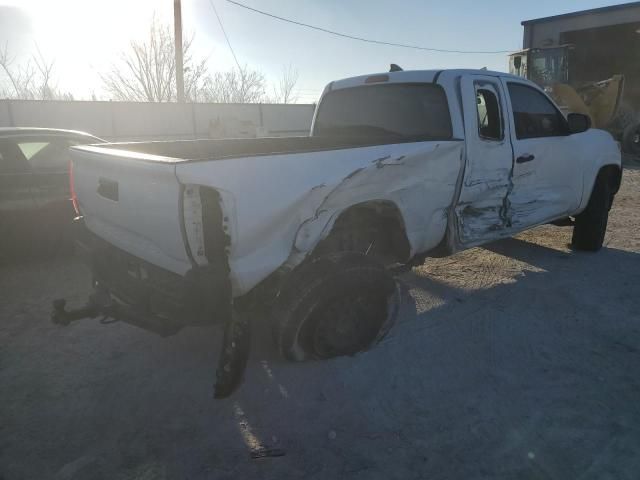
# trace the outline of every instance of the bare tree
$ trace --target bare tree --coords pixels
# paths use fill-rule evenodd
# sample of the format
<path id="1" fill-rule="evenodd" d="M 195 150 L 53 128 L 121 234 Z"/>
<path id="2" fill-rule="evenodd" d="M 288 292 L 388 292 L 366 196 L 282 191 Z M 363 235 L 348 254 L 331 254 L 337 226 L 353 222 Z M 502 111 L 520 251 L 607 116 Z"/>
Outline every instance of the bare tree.
<path id="1" fill-rule="evenodd" d="M 171 27 L 159 23 L 154 15 L 145 41 L 132 41 L 129 48 L 121 54 L 120 62 L 112 66 L 111 71 L 101 76 L 105 89 L 115 100 L 133 101 L 166 102 L 176 100 L 175 65 L 175 47 Z M 193 37 L 183 43 L 184 55 L 185 99 L 191 102 L 242 103 L 268 102 L 267 93 L 267 83 L 263 73 L 245 65 L 225 72 L 210 73 L 207 66 L 207 59 L 195 59 L 191 52 Z M 293 103 L 298 98 L 292 93 L 298 78 L 297 70 L 290 67 L 284 71 L 276 92 L 278 102 Z"/>
<path id="2" fill-rule="evenodd" d="M 274 88 L 274 102 L 287 104 L 296 103 L 298 99 L 298 95 L 293 93 L 299 78 L 299 74 L 296 68 L 290 64 L 282 69 L 281 75 L 277 85 Z"/>
<path id="3" fill-rule="evenodd" d="M 175 101 L 177 97 L 175 78 L 176 65 L 175 60 L 175 47 L 172 32 L 169 26 L 159 23 L 154 14 L 151 22 L 146 40 L 142 41 L 131 41 L 129 49 L 121 54 L 120 63 L 112 66 L 112 70 L 102 76 L 105 88 L 115 100 L 132 101 L 164 102 Z M 185 97 L 188 101 L 198 101 L 208 75 L 206 64 L 206 59 L 195 59 L 191 52 L 193 36 L 183 43 L 184 55 Z"/>
<path id="4" fill-rule="evenodd" d="M 43 100 L 60 99 L 72 99 L 71 95 L 59 91 L 53 80 L 53 74 L 55 62 L 46 60 L 36 44 L 36 51 L 26 63 L 17 64 L 16 59 L 9 54 L 8 43 L 0 52 L 0 68 L 6 80 L 0 84 L 0 95 L 6 98 L 13 98 Z"/>
<path id="5" fill-rule="evenodd" d="M 208 77 L 201 95 L 202 100 L 210 102 L 223 103 L 257 103 L 264 102 L 266 97 L 266 82 L 264 74 L 259 71 L 251 69 L 245 65 L 245 66 L 225 72 L 217 72 L 213 75 Z"/>

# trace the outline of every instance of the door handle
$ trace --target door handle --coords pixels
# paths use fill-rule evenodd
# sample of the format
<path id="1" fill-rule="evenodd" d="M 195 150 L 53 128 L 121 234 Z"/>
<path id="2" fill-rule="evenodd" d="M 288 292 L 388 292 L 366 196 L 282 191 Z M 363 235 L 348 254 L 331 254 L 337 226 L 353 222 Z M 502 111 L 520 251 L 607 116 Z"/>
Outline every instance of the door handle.
<path id="1" fill-rule="evenodd" d="M 119 193 L 118 182 L 108 179 L 100 177 L 98 181 L 98 186 L 97 191 L 98 195 L 110 200 L 117 201 L 119 200 Z"/>
<path id="2" fill-rule="evenodd" d="M 531 154 L 525 154 L 520 156 L 516 159 L 516 163 L 520 164 L 529 162 L 534 160 L 535 158 L 535 156 Z"/>

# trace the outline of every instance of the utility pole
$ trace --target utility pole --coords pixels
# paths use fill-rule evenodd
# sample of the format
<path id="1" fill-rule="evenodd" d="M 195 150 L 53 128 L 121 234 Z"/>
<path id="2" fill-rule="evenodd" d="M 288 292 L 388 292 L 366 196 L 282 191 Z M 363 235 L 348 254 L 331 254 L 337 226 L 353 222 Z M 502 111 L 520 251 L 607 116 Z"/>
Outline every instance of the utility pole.
<path id="1" fill-rule="evenodd" d="M 176 85 L 177 89 L 177 103 L 184 103 L 185 99 L 184 84 L 184 70 L 183 53 L 182 30 L 181 7 L 181 0 L 174 0 L 174 28 L 175 50 Z"/>

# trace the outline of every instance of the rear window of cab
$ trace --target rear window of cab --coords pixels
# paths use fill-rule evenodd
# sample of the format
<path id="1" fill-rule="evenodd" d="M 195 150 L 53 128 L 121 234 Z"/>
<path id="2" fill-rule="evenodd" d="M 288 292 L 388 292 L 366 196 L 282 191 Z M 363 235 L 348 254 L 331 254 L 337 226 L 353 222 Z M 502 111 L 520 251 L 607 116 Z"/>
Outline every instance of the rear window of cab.
<path id="1" fill-rule="evenodd" d="M 368 85 L 335 90 L 325 95 L 319 107 L 313 132 L 314 136 L 329 137 L 372 137 L 403 141 L 448 140 L 452 139 L 452 129 L 449 108 L 445 92 L 440 85 L 420 83 L 421 84 L 396 84 Z"/>

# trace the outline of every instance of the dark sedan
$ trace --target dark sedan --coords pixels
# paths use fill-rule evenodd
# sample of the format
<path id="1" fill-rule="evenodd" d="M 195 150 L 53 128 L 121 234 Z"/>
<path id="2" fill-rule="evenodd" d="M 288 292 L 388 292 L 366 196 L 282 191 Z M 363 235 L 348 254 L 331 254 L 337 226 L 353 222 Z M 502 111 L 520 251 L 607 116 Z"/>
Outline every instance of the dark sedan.
<path id="1" fill-rule="evenodd" d="M 54 254 L 66 248 L 69 244 L 71 222 L 75 214 L 70 199 L 68 168 L 69 159 L 68 148 L 73 145 L 101 143 L 105 141 L 86 133 L 76 131 L 38 128 L 0 128 L 0 260 L 7 260 L 23 253 L 35 253 Z"/>

